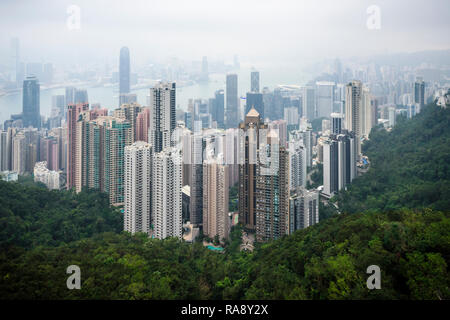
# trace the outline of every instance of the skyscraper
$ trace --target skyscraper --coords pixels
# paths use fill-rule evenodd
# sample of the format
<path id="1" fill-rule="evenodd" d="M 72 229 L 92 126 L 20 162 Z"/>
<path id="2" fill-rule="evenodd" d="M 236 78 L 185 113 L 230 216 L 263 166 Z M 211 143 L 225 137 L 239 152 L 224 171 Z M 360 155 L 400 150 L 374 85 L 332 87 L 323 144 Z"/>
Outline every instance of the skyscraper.
<path id="1" fill-rule="evenodd" d="M 142 141 L 149 142 L 148 131 L 149 131 L 150 123 L 150 109 L 146 107 L 145 108 L 141 108 L 141 111 L 137 114 L 136 121 L 135 137 L 135 141 Z"/>
<path id="2" fill-rule="evenodd" d="M 257 156 L 259 148 L 260 130 L 267 130 L 268 126 L 262 122 L 258 112 L 253 107 L 246 116 L 245 120 L 239 127 L 245 136 L 239 138 L 244 140 L 238 142 L 243 144 L 244 153 L 240 156 L 243 156 L 243 162 L 239 161 L 239 221 L 248 229 L 255 230 L 256 226 L 256 192 L 257 174 L 258 160 Z"/>
<path id="3" fill-rule="evenodd" d="M 290 176 L 290 187 L 294 189 L 300 186 L 306 187 L 307 167 L 307 153 L 302 140 L 294 140 L 289 142 L 289 154 Z"/>
<path id="4" fill-rule="evenodd" d="M 229 224 L 228 209 L 229 203 L 228 194 L 229 190 L 228 175 L 228 166 L 221 164 L 218 159 L 213 159 L 209 160 L 206 160 L 203 165 L 203 190 L 204 194 L 203 201 L 203 232 L 207 237 L 214 238 L 216 235 L 221 240 L 228 237 L 229 229 Z"/>
<path id="5" fill-rule="evenodd" d="M 327 140 L 323 142 L 323 193 L 331 198 L 338 190 L 338 154 L 337 141 L 333 140 Z"/>
<path id="6" fill-rule="evenodd" d="M 130 91 L 130 58 L 129 51 L 128 47 L 122 47 L 120 51 L 119 72 L 119 94 L 128 94 Z"/>
<path id="7" fill-rule="evenodd" d="M 201 131 L 196 131 L 191 137 L 191 144 L 190 149 L 191 157 L 190 162 L 191 164 L 189 169 L 190 175 L 190 222 L 194 225 L 198 225 L 202 223 L 203 215 L 203 203 L 204 199 L 203 194 L 203 145 L 203 136 Z"/>
<path id="8" fill-rule="evenodd" d="M 343 119 L 343 115 L 339 113 L 333 113 L 331 114 L 332 124 L 332 134 L 333 134 L 337 135 L 341 133 L 343 128 L 342 119 Z"/>
<path id="9" fill-rule="evenodd" d="M 40 129 L 41 125 L 40 108 L 40 86 L 38 80 L 35 76 L 28 76 L 23 83 L 23 126 L 26 127 L 31 126 Z"/>
<path id="10" fill-rule="evenodd" d="M 57 110 L 58 112 L 59 117 L 65 118 L 65 114 L 66 110 L 65 97 L 64 95 L 53 95 L 52 98 L 52 109 Z"/>
<path id="11" fill-rule="evenodd" d="M 26 154 L 27 150 L 26 139 L 24 133 L 18 132 L 12 139 L 12 160 L 11 169 L 16 172 L 20 175 L 24 174 L 26 170 Z"/>
<path id="12" fill-rule="evenodd" d="M 289 164 L 288 153 L 285 146 L 281 145 L 275 130 L 271 129 L 267 135 L 267 142 L 260 146 L 260 155 L 267 157 L 266 161 L 261 161 L 261 164 L 271 164 L 268 168 L 262 165 L 256 166 L 256 213 L 256 237 L 257 241 L 266 241 L 280 238 L 288 233 L 289 209 Z"/>
<path id="13" fill-rule="evenodd" d="M 176 111 L 175 107 L 176 89 L 176 83 L 160 83 L 150 89 L 150 140 L 149 142 L 154 149 L 154 153 L 158 153 L 167 147 L 171 146 L 171 137 L 176 125 Z"/>
<path id="14" fill-rule="evenodd" d="M 156 238 L 163 239 L 170 237 L 182 238 L 182 178 L 181 151 L 175 148 L 169 147 L 158 153 L 154 153 L 152 167 L 152 211 L 153 233 Z"/>
<path id="15" fill-rule="evenodd" d="M 8 132 L 6 131 L 1 131 L 0 129 L 0 171 L 7 171 L 9 170 L 9 166 L 8 159 L 10 151 L 8 147 Z"/>
<path id="16" fill-rule="evenodd" d="M 215 96 L 213 100 L 212 105 L 211 112 L 213 121 L 217 121 L 217 127 L 220 128 L 224 128 L 225 124 L 224 119 L 224 113 L 225 109 L 224 100 L 224 90 L 218 90 L 215 92 Z"/>
<path id="17" fill-rule="evenodd" d="M 354 132 L 357 141 L 356 142 L 357 154 L 359 155 L 361 152 L 362 119 L 362 85 L 360 81 L 355 80 L 346 85 L 345 113 L 345 128 L 349 131 Z"/>
<path id="18" fill-rule="evenodd" d="M 258 93 L 260 92 L 260 75 L 258 71 L 252 71 L 251 74 L 251 92 Z"/>
<path id="19" fill-rule="evenodd" d="M 342 134 L 337 135 L 331 135 L 330 138 L 323 142 L 323 180 L 324 186 L 323 191 L 324 195 L 331 197 L 338 191 L 342 189 L 350 183 L 356 176 L 356 143 L 354 134 L 345 130 Z"/>
<path id="20" fill-rule="evenodd" d="M 131 124 L 128 120 L 105 116 L 95 120 L 102 130 L 102 157 L 104 164 L 104 192 L 109 193 L 110 203 L 113 204 L 120 204 L 124 202 L 124 151 L 126 146 L 132 144 L 133 140 L 133 134 Z"/>
<path id="21" fill-rule="evenodd" d="M 88 97 L 88 93 L 86 89 L 75 89 L 74 94 L 74 103 L 76 104 L 80 103 L 83 104 L 87 104 L 89 101 Z"/>
<path id="22" fill-rule="evenodd" d="M 149 234 L 151 225 L 151 170 L 152 156 L 151 145 L 142 141 L 138 141 L 129 146 L 125 147 L 125 164 L 124 177 L 125 181 L 124 196 L 124 230 L 132 233 L 141 232 Z"/>
<path id="23" fill-rule="evenodd" d="M 312 128 L 309 122 L 306 122 L 306 126 L 301 130 L 297 130 L 293 131 L 290 133 L 291 137 L 294 141 L 302 141 L 304 146 L 306 150 L 306 163 L 307 167 L 311 167 L 312 165 L 312 150 L 313 145 L 312 136 Z"/>
<path id="24" fill-rule="evenodd" d="M 331 113 L 333 112 L 334 102 L 335 98 L 334 96 L 335 82 L 328 82 L 320 81 L 316 83 L 316 104 L 317 116 L 318 118 L 325 117 L 329 118 Z"/>
<path id="25" fill-rule="evenodd" d="M 297 230 L 303 229 L 308 227 L 319 222 L 319 193 L 316 191 L 309 191 L 302 187 L 299 187 L 294 189 L 290 197 L 289 204 L 289 234 L 293 233 Z"/>
<path id="26" fill-rule="evenodd" d="M 421 108 L 425 105 L 425 84 L 422 78 L 418 78 L 414 84 L 414 101 L 417 107 L 416 108 L 416 113 L 419 113 Z"/>
<path id="27" fill-rule="evenodd" d="M 20 42 L 19 38 L 15 37 L 17 38 L 12 38 L 10 44 L 11 45 L 12 61 L 14 69 L 14 75 L 17 87 L 18 87 L 22 84 L 23 80 L 23 76 L 24 76 L 20 60 Z"/>
<path id="28" fill-rule="evenodd" d="M 239 112 L 238 107 L 239 103 L 238 98 L 238 79 L 237 74 L 228 74 L 226 77 L 226 123 L 227 128 L 231 128 L 237 126 L 239 122 Z"/>
<path id="29" fill-rule="evenodd" d="M 246 114 L 252 109 L 250 108 L 255 108 L 260 115 L 261 119 L 264 119 L 264 110 L 263 95 L 262 93 L 254 92 L 248 92 L 246 95 L 246 105 L 245 114 Z"/>
<path id="30" fill-rule="evenodd" d="M 208 65 L 208 61 L 206 56 L 203 56 L 202 59 L 202 67 L 201 71 L 200 80 L 201 81 L 207 82 L 209 77 Z"/>
<path id="31" fill-rule="evenodd" d="M 310 121 L 316 118 L 316 114 L 315 95 L 315 91 L 313 87 L 303 87 L 302 90 L 302 95 L 303 117 L 305 117 Z"/>
<path id="32" fill-rule="evenodd" d="M 133 134 L 133 142 L 136 141 L 136 120 L 138 115 L 142 108 L 139 104 L 135 103 L 125 103 L 127 104 L 123 104 L 118 108 L 114 110 L 113 114 L 115 117 L 124 119 L 128 120 L 131 124 L 131 126 Z"/>
<path id="33" fill-rule="evenodd" d="M 77 122 L 79 117 L 82 112 L 89 110 L 89 104 L 69 104 L 67 107 L 67 167 L 67 189 L 70 189 L 76 186 L 75 180 L 76 174 L 76 165 L 77 153 L 81 152 L 81 150 L 77 150 L 77 140 L 81 139 L 77 133 Z"/>

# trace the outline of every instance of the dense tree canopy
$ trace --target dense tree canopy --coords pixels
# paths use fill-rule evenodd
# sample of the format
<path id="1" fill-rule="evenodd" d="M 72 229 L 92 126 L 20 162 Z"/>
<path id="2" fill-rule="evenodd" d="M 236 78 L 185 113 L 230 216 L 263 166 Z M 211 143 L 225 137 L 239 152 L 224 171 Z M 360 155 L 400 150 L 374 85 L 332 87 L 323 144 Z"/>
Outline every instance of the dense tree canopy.
<path id="1" fill-rule="evenodd" d="M 26 180 L 22 183 L 0 181 L 0 246 L 4 247 L 13 244 L 28 248 L 41 245 L 46 246 L 55 246 L 88 237 L 96 233 L 109 231 L 120 232 L 123 228 L 122 217 L 118 209 L 110 207 L 108 203 L 108 197 L 104 194 L 94 191 L 84 191 L 77 194 L 71 192 L 49 191 L 43 185 L 30 183 Z"/>
<path id="2" fill-rule="evenodd" d="M 405 207 L 410 208 L 431 208 L 439 210 L 450 210 L 450 110 L 441 108 L 433 104 L 425 106 L 423 111 L 412 119 L 401 118 L 390 133 L 380 127 L 373 129 L 370 135 L 370 140 L 363 144 L 363 151 L 369 158 L 371 166 L 368 172 L 354 180 L 347 191 L 340 193 L 336 199 L 341 211 L 354 213 L 369 210 L 392 210 Z"/>

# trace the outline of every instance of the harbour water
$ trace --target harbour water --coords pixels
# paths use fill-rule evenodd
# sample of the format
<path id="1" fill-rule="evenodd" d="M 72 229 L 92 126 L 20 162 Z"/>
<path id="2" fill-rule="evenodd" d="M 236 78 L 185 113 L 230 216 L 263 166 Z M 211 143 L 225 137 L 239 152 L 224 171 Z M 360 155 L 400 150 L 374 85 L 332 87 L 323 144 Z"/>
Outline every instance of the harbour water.
<path id="1" fill-rule="evenodd" d="M 208 82 L 195 84 L 177 88 L 176 105 L 183 110 L 187 109 L 189 99 L 204 99 L 213 98 L 215 90 L 225 89 L 226 74 L 210 74 Z M 261 83 L 260 88 L 267 87 L 273 89 L 276 85 L 283 84 L 303 84 L 307 80 L 301 72 L 290 70 L 287 73 L 286 70 L 260 70 Z M 98 103 L 103 107 L 112 110 L 118 107 L 118 95 L 117 88 L 112 86 L 98 87 L 79 87 L 87 90 L 90 104 Z M 9 118 L 13 114 L 18 114 L 22 112 L 22 95 L 20 91 L 16 93 L 7 95 L 0 97 L 0 122 L 2 123 Z M 60 88 L 56 89 L 48 89 L 40 91 L 40 114 L 46 117 L 50 116 L 52 105 L 52 96 L 64 94 L 65 88 Z M 242 68 L 237 72 L 238 76 L 238 85 L 239 95 L 243 97 L 250 88 L 250 69 Z M 142 105 L 146 105 L 150 86 L 147 88 L 133 89 L 131 93 L 137 94 L 137 101 Z"/>

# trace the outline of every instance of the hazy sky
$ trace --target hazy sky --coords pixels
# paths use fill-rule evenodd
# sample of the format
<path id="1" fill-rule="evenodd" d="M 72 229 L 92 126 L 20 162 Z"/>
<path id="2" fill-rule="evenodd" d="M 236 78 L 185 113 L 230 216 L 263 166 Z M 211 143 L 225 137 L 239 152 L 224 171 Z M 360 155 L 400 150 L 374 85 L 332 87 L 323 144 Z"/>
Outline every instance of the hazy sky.
<path id="1" fill-rule="evenodd" d="M 136 64 L 169 57 L 200 60 L 204 54 L 212 60 L 221 59 L 231 62 L 233 54 L 238 54 L 241 61 L 255 64 L 280 63 L 302 63 L 325 58 L 356 56 L 437 49 L 450 49 L 450 0 L 302 0 L 170 0 L 121 1 L 31 0 L 0 0 L 0 61 L 4 62 L 10 55 L 10 37 L 20 37 L 22 58 L 26 61 L 49 61 L 57 63 L 82 63 L 88 61 L 116 63 L 121 45 L 127 45 Z M 80 30 L 70 30 L 67 26 L 68 14 L 67 9 L 71 4 L 80 7 Z M 370 15 L 366 11 L 371 4 L 380 7 L 380 29 L 371 30 L 366 26 Z"/>

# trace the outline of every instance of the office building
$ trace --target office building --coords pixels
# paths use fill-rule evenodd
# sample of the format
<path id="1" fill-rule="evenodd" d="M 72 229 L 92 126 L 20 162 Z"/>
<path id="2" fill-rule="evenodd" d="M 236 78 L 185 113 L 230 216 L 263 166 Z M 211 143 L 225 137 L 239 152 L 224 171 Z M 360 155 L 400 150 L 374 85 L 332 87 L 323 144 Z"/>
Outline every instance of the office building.
<path id="1" fill-rule="evenodd" d="M 79 104 L 89 104 L 88 93 L 86 89 L 75 89 L 74 94 L 74 102 L 72 103 Z"/>
<path id="2" fill-rule="evenodd" d="M 239 109 L 238 86 L 238 79 L 237 74 L 228 74 L 226 77 L 226 128 L 232 128 L 237 126 L 239 122 Z"/>
<path id="3" fill-rule="evenodd" d="M 261 119 L 264 119 L 264 110 L 263 95 L 262 93 L 254 92 L 248 92 L 246 95 L 246 103 L 245 114 L 249 114 L 247 113 L 252 109 L 250 108 L 255 108 L 256 110 L 260 115 Z"/>
<path id="4" fill-rule="evenodd" d="M 128 47 L 122 47 L 120 51 L 119 68 L 119 94 L 128 94 L 130 91 L 130 55 Z"/>
<path id="5" fill-rule="evenodd" d="M 316 108 L 317 112 L 316 116 L 319 118 L 324 117 L 329 118 L 331 113 L 333 112 L 334 106 L 334 101 L 335 99 L 334 95 L 335 87 L 335 82 L 330 82 L 320 81 L 316 83 Z"/>
<path id="6" fill-rule="evenodd" d="M 419 113 L 421 108 L 423 108 L 425 104 L 425 84 L 422 78 L 418 77 L 418 78 L 414 84 L 414 102 L 418 107 L 415 113 Z"/>
<path id="7" fill-rule="evenodd" d="M 217 122 L 217 128 L 223 128 L 225 127 L 224 114 L 225 109 L 224 100 L 224 90 L 218 90 L 215 92 L 215 96 L 212 102 L 211 110 L 212 120 Z"/>
<path id="8" fill-rule="evenodd" d="M 260 75 L 258 71 L 252 71 L 251 74 L 251 92 L 255 93 L 259 93 L 260 91 Z"/>
<path id="9" fill-rule="evenodd" d="M 40 86 L 38 80 L 35 76 L 28 76 L 23 83 L 23 111 L 22 116 L 23 126 L 26 127 L 30 126 L 36 128 L 40 129 L 41 125 L 40 106 Z"/>
<path id="10" fill-rule="evenodd" d="M 316 118 L 316 108 L 315 95 L 315 91 L 313 87 L 303 87 L 302 90 L 302 101 L 303 109 L 302 116 L 307 118 L 310 121 Z"/>

